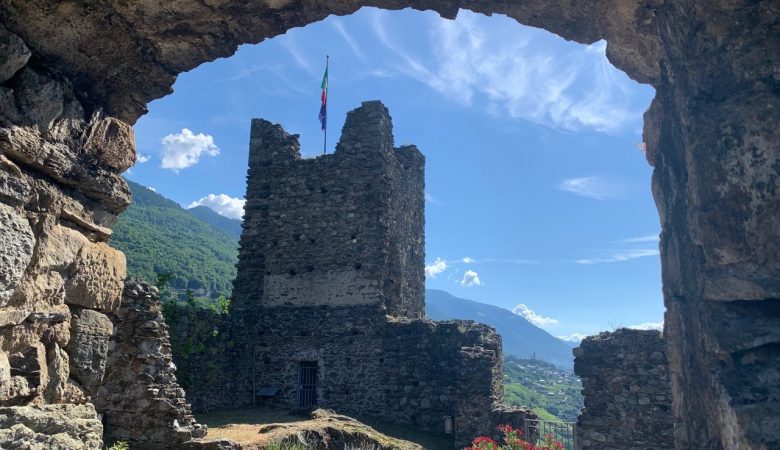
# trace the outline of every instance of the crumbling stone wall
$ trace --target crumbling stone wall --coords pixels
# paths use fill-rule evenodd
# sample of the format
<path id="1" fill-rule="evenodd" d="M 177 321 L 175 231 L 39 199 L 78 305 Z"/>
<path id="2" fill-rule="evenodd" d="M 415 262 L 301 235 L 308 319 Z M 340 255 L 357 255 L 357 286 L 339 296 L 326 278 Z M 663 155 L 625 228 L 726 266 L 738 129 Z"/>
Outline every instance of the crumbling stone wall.
<path id="1" fill-rule="evenodd" d="M 575 359 L 574 371 L 582 380 L 585 407 L 578 418 L 576 429 L 578 450 L 645 450 L 674 448 L 673 419 L 671 408 L 672 396 L 664 343 L 660 332 L 652 330 L 619 329 L 614 332 L 605 332 L 585 338 L 578 348 L 574 349 Z"/>
<path id="2" fill-rule="evenodd" d="M 167 326 L 163 320 L 162 309 L 156 288 L 130 279 L 126 282 L 120 309 L 112 316 L 116 329 L 110 340 L 111 351 L 106 364 L 105 381 L 99 390 L 95 402 L 96 407 L 102 412 L 107 442 L 126 441 L 132 448 L 157 449 L 174 448 L 194 438 L 200 438 L 206 435 L 206 429 L 197 424 L 186 401 L 184 390 L 179 387 L 174 374 L 177 367 L 173 364 Z"/>

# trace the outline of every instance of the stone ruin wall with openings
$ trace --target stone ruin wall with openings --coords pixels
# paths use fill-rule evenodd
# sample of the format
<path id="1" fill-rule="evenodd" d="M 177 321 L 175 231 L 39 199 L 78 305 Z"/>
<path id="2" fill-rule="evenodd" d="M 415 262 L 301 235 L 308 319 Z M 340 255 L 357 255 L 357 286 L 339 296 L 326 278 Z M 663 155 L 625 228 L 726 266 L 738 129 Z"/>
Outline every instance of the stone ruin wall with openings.
<path id="1" fill-rule="evenodd" d="M 574 372 L 582 379 L 584 402 L 584 408 L 578 418 L 576 429 L 578 450 L 649 450 L 674 448 L 673 419 L 671 410 L 672 396 L 664 343 L 660 332 L 653 330 L 634 330 L 625 328 L 588 337 L 574 350 L 575 358 Z"/>
<path id="2" fill-rule="evenodd" d="M 442 432 L 444 416 L 452 416 L 460 433 L 490 434 L 492 409 L 502 398 L 501 343 L 493 328 L 467 321 L 435 322 L 423 320 L 424 305 L 424 157 L 413 145 L 394 149 L 390 114 L 381 102 L 367 102 L 349 113 L 335 153 L 302 160 L 296 136 L 265 120 L 252 121 L 246 210 L 234 294 L 233 314 L 238 322 L 232 331 L 245 333 L 245 351 L 231 365 L 248 371 L 254 393 L 266 388 L 280 389 L 273 397 L 257 396 L 254 401 L 294 409 L 298 407 L 298 372 L 301 361 L 317 363 L 317 404 L 343 413 L 380 418 Z M 195 398 L 195 404 L 216 404 L 213 400 Z M 251 392 L 234 401 L 252 401 Z M 532 415 L 529 411 L 517 410 L 514 416 Z"/>

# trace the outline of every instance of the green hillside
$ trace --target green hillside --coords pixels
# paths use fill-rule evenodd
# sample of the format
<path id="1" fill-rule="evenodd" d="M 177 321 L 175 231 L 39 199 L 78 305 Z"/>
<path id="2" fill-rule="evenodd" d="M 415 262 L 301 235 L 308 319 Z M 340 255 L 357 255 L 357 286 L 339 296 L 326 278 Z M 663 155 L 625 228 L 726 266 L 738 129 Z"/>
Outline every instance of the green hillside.
<path id="1" fill-rule="evenodd" d="M 540 360 L 520 359 L 510 355 L 504 358 L 504 400 L 509 405 L 529 407 L 543 419 L 557 421 L 576 422 L 577 416 L 583 406 L 583 399 L 581 393 L 581 382 L 572 372 L 560 369 L 553 365 Z"/>
<path id="2" fill-rule="evenodd" d="M 196 206 L 185 210 L 203 221 L 215 227 L 225 231 L 236 239 L 239 239 L 242 231 L 242 222 L 237 219 L 233 219 L 220 215 L 210 208 L 206 206 Z"/>
<path id="3" fill-rule="evenodd" d="M 237 239 L 223 230 L 208 224 L 188 212 L 172 201 L 141 185 L 128 181 L 133 195 L 133 204 L 120 216 L 111 241 L 112 245 L 125 253 L 128 263 L 128 275 L 154 283 L 159 273 L 170 273 L 172 277 L 169 283 L 172 288 L 179 290 L 190 289 L 203 296 L 215 297 L 222 293 L 230 293 L 236 272 L 235 265 L 237 258 Z"/>

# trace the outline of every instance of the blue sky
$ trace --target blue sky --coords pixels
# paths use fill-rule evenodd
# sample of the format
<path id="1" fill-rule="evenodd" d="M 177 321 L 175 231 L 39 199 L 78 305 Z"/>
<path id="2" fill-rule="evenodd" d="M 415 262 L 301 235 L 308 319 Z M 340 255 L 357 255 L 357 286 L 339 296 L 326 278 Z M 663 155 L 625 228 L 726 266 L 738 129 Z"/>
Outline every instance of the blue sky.
<path id="1" fill-rule="evenodd" d="M 650 87 L 637 84 L 606 61 L 604 41 L 587 46 L 566 41 L 543 30 L 523 26 L 503 16 L 486 17 L 463 10 L 455 21 L 441 20 L 435 13 L 406 10 L 393 12 L 366 8 L 346 18 L 333 17 L 253 46 L 243 46 L 230 58 L 214 61 L 179 76 L 172 95 L 150 103 L 150 112 L 135 125 L 139 162 L 126 176 L 186 206 L 205 204 L 228 216 L 240 217 L 244 192 L 250 118 L 261 117 L 283 125 L 288 132 L 300 133 L 303 155 L 315 156 L 322 152 L 322 135 L 317 117 L 325 55 L 330 54 L 329 147 L 332 151 L 347 113 L 365 100 L 382 99 L 393 115 L 396 145 L 415 143 L 426 156 L 426 286 L 516 311 L 555 335 L 587 334 L 620 326 L 660 323 L 663 315 L 658 246 L 659 221 L 650 190 L 651 169 L 640 152 L 642 117 L 654 94 Z"/>

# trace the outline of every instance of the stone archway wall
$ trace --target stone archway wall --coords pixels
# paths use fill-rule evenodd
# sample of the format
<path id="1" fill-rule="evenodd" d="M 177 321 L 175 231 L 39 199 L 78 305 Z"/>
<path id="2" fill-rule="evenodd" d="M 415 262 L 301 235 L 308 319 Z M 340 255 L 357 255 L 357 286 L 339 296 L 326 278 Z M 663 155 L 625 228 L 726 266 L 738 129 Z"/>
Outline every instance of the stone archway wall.
<path id="1" fill-rule="evenodd" d="M 754 0 L 653 0 L 427 1 L 273 0 L 248 2 L 239 0 L 103 1 L 6 0 L 0 4 L 0 301 L 0 404 L 7 405 L 31 403 L 74 403 L 85 401 L 94 380 L 78 381 L 87 372 L 76 367 L 86 353 L 68 349 L 75 308 L 85 308 L 99 314 L 116 310 L 124 272 L 124 258 L 106 244 L 116 217 L 129 203 L 129 193 L 119 174 L 133 164 L 135 152 L 131 126 L 145 111 L 146 103 L 169 93 L 177 74 L 214 59 L 232 54 L 240 43 L 254 43 L 334 14 L 350 14 L 362 6 L 432 9 L 451 19 L 460 7 L 487 13 L 501 13 L 584 44 L 606 38 L 608 58 L 635 80 L 653 85 L 658 93 L 644 119 L 648 161 L 655 166 L 652 186 L 662 225 L 661 245 L 666 319 L 665 332 L 672 378 L 677 448 L 760 448 L 780 445 L 780 382 L 780 254 L 780 148 L 780 10 L 775 2 Z M 98 368 L 104 356 L 92 354 Z"/>

